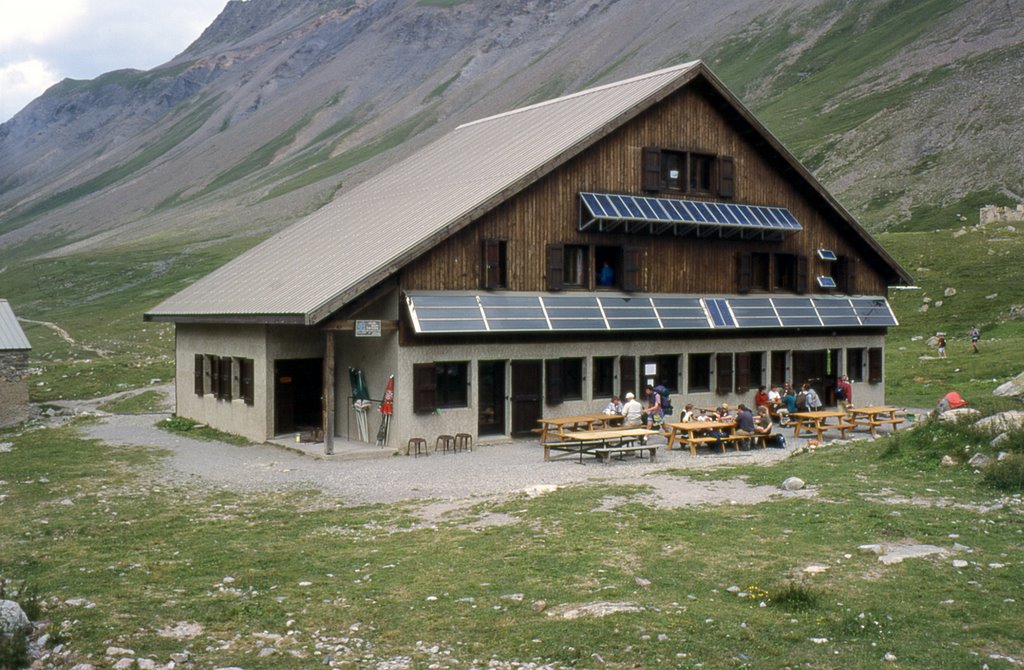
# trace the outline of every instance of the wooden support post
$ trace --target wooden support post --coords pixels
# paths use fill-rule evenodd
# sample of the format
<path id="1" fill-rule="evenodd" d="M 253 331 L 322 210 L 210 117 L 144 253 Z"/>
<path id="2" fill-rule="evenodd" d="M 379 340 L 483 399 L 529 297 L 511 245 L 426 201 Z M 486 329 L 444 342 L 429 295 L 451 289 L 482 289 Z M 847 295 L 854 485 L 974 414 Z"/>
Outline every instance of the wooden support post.
<path id="1" fill-rule="evenodd" d="M 325 331 L 325 350 L 323 372 L 323 429 L 325 454 L 329 455 L 334 453 L 334 443 L 335 403 L 334 393 L 335 383 L 335 339 L 333 331 Z"/>

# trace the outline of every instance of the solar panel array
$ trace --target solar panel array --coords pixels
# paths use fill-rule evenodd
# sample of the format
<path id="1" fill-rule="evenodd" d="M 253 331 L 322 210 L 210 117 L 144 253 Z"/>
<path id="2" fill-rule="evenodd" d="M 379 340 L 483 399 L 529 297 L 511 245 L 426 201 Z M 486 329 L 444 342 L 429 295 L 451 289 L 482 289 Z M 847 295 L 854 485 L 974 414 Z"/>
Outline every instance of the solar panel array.
<path id="1" fill-rule="evenodd" d="M 630 296 L 591 294 L 553 295 L 503 293 L 487 294 L 406 292 L 406 302 L 417 333 L 450 333 L 590 331 L 626 331 L 788 328 L 823 328 L 895 326 L 897 322 L 886 300 L 880 297 L 800 296 L 732 297 L 662 296 Z"/>
<path id="2" fill-rule="evenodd" d="M 591 219 L 581 221 L 581 228 L 585 229 L 597 221 L 638 222 L 669 225 L 686 224 L 701 226 L 728 227 L 752 230 L 780 232 L 790 232 L 801 231 L 802 227 L 789 210 L 784 208 L 727 203 L 624 195 L 581 192 L 580 198 Z"/>

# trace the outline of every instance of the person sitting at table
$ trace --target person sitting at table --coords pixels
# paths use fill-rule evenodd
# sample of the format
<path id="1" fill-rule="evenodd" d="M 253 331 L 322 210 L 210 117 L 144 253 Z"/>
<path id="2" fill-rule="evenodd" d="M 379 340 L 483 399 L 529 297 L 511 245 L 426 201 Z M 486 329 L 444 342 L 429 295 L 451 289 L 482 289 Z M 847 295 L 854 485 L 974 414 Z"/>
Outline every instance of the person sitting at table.
<path id="1" fill-rule="evenodd" d="M 768 392 L 768 405 L 771 411 L 775 411 L 782 403 L 782 394 L 779 385 L 773 384 Z"/>
<path id="2" fill-rule="evenodd" d="M 735 435 L 741 437 L 750 437 L 756 434 L 753 415 L 749 408 L 743 404 L 739 404 L 736 416 L 736 426 Z"/>
<path id="3" fill-rule="evenodd" d="M 623 412 L 623 404 L 618 396 L 613 395 L 611 399 L 604 409 L 602 414 L 609 415 L 621 415 Z"/>
<path id="4" fill-rule="evenodd" d="M 680 417 L 680 422 L 690 422 L 696 420 L 694 413 L 694 407 L 692 403 L 686 404 L 682 413 Z"/>
<path id="5" fill-rule="evenodd" d="M 734 420 L 730 412 L 729 405 L 726 403 L 722 403 L 716 410 L 716 420 L 723 421 L 729 421 Z"/>
<path id="6" fill-rule="evenodd" d="M 762 406 L 768 406 L 769 402 L 769 396 L 765 385 L 760 385 L 754 397 L 754 408 L 756 410 Z"/>
<path id="7" fill-rule="evenodd" d="M 782 398 L 786 411 L 785 420 L 784 424 L 789 422 L 789 415 L 798 411 L 796 400 L 796 393 L 792 386 L 786 384 Z"/>
<path id="8" fill-rule="evenodd" d="M 771 434 L 773 428 L 773 424 L 769 410 L 767 406 L 763 406 L 758 409 L 758 414 L 755 420 L 754 431 L 757 434 L 763 434 L 767 435 Z"/>
<path id="9" fill-rule="evenodd" d="M 808 411 L 818 411 L 822 408 L 823 404 L 815 389 L 811 387 L 809 383 L 805 383 L 802 388 L 802 392 L 806 393 L 806 406 Z"/>
<path id="10" fill-rule="evenodd" d="M 694 420 L 700 422 L 709 422 L 713 421 L 713 417 L 708 413 L 708 410 L 704 409 L 700 409 L 699 413 Z"/>
<path id="11" fill-rule="evenodd" d="M 627 392 L 625 396 L 626 401 L 622 408 L 623 424 L 624 428 L 638 428 L 642 427 L 644 410 L 640 402 L 638 402 L 632 392 Z"/>

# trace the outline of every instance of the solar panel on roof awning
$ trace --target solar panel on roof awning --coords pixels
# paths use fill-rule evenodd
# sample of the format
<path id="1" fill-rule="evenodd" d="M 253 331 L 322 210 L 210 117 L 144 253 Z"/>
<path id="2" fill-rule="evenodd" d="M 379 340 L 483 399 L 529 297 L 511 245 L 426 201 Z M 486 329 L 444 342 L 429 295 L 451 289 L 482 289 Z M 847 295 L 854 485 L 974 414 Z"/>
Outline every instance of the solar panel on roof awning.
<path id="1" fill-rule="evenodd" d="M 661 234 L 670 232 L 677 235 L 692 234 L 702 236 L 717 234 L 722 236 L 737 235 L 747 238 L 779 239 L 785 234 L 799 231 L 803 228 L 788 209 L 776 207 L 626 195 L 580 192 L 581 208 L 579 226 L 580 231 L 623 232 Z"/>
<path id="2" fill-rule="evenodd" d="M 662 295 L 652 296 L 593 293 L 550 294 L 433 292 L 408 291 L 405 295 L 414 330 L 418 333 L 437 334 L 593 331 L 597 332 L 624 331 L 741 330 L 896 326 L 897 322 L 886 299 L 879 297 L 814 296 L 752 296 L 706 297 L 687 295 Z"/>

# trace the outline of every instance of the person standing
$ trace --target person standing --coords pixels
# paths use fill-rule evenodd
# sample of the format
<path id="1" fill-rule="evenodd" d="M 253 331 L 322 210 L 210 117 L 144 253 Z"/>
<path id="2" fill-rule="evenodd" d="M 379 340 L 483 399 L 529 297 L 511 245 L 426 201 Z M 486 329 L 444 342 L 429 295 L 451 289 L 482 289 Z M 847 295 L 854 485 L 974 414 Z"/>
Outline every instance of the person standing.
<path id="1" fill-rule="evenodd" d="M 937 343 L 937 349 L 939 358 L 946 358 L 946 341 L 943 335 L 939 333 Z"/>
<path id="2" fill-rule="evenodd" d="M 656 391 L 652 385 L 645 386 L 645 395 L 648 405 L 646 412 L 647 418 L 647 428 L 650 430 L 656 427 L 660 428 L 664 418 L 663 401 L 661 394 Z"/>
<path id="3" fill-rule="evenodd" d="M 972 326 L 969 332 L 970 337 L 973 351 L 973 353 L 979 353 L 978 342 L 980 339 L 980 332 L 977 326 Z"/>
<path id="4" fill-rule="evenodd" d="M 853 406 L 852 399 L 852 387 L 846 374 L 842 374 L 837 382 L 835 394 L 839 410 L 845 413 L 849 413 L 849 408 Z"/>

